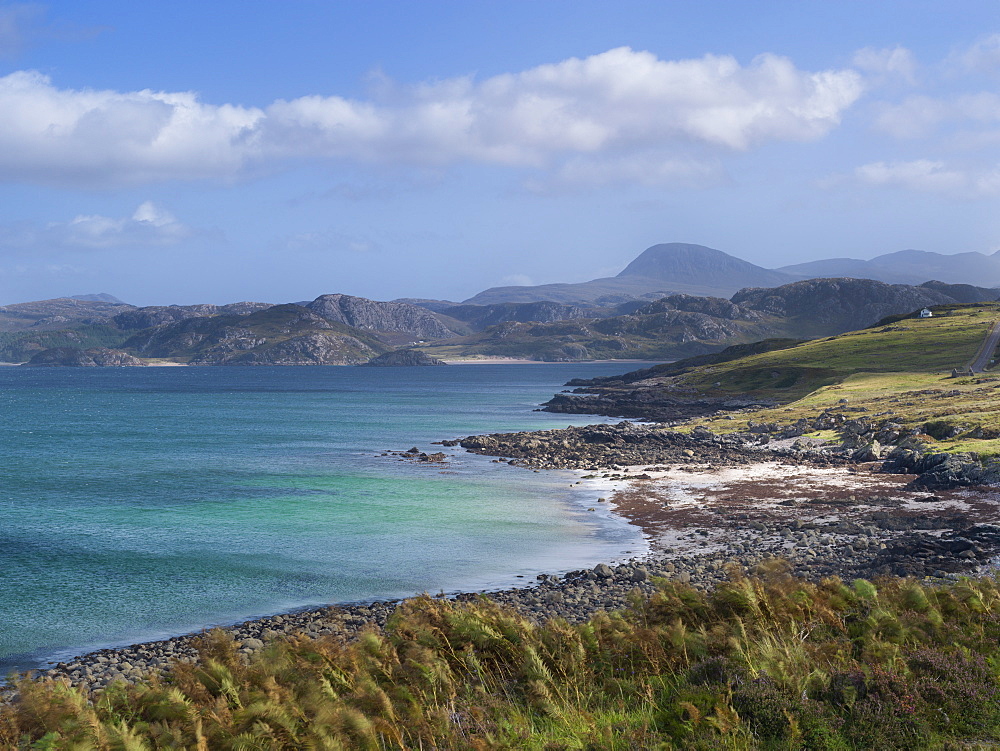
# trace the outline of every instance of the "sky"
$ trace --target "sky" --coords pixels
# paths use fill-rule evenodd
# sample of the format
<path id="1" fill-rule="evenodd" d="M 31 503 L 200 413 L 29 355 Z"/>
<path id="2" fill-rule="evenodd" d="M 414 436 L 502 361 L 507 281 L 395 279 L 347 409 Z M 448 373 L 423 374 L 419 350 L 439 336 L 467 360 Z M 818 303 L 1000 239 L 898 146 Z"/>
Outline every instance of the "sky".
<path id="1" fill-rule="evenodd" d="M 553 0 L 320 0 L 0 2 L 0 304 L 104 291 L 136 305 L 299 301 L 337 292 L 384 300 L 403 297 L 463 300 L 491 286 L 581 281 L 616 274 L 646 247 L 663 242 L 702 243 L 769 268 L 829 257 L 866 258 L 910 248 L 946 253 L 1000 251 L 1000 5 L 992 0 L 896 1 Z"/>

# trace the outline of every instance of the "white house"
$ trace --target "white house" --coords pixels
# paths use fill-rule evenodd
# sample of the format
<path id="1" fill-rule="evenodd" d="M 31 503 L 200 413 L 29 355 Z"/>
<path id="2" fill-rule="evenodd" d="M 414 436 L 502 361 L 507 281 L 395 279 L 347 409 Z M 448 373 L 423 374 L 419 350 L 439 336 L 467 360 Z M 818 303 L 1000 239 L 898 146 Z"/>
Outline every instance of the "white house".
<path id="1" fill-rule="evenodd" d="M 925 307 L 919 313 L 919 318 L 929 318 L 933 316 L 933 314 L 931 310 Z"/>

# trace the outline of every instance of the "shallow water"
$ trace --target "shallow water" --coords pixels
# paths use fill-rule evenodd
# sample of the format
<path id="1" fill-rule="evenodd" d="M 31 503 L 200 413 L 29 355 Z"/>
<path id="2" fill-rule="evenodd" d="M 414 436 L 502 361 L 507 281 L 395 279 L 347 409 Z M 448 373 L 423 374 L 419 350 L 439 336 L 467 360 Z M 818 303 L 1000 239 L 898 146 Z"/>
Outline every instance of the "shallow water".
<path id="1" fill-rule="evenodd" d="M 586 512 L 593 498 L 570 486 L 576 476 L 562 472 L 535 473 L 452 450 L 446 466 L 420 464 L 379 455 L 386 450 L 440 450 L 430 442 L 474 433 L 559 427 L 596 420 L 531 411 L 570 378 L 620 373 L 640 365 L 602 363 L 563 365 L 495 365 L 376 369 L 343 367 L 50 369 L 0 368 L 0 421 L 5 446 L 0 472 L 0 670 L 29 667 L 99 647 L 145 640 L 307 605 L 396 597 L 416 593 L 505 586 L 540 571 L 568 570 L 613 558 L 643 545 L 636 528 L 605 512 Z"/>

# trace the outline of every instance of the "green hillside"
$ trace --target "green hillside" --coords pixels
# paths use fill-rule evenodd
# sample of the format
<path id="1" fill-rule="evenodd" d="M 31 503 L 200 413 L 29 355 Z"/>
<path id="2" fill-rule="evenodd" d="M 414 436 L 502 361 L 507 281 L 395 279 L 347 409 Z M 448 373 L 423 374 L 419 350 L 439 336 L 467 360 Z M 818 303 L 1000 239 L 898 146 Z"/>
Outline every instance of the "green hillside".
<path id="1" fill-rule="evenodd" d="M 938 309 L 935 317 L 926 319 L 908 318 L 883 325 L 805 343 L 792 348 L 755 355 L 697 369 L 681 377 L 681 382 L 713 395 L 734 394 L 750 394 L 788 400 L 803 396 L 820 387 L 838 383 L 857 373 L 950 373 L 953 368 L 961 368 L 973 358 L 993 321 L 1000 315 L 1000 306 L 992 303 L 968 306 L 950 306 Z"/>
<path id="2" fill-rule="evenodd" d="M 986 455 L 1000 455 L 1000 374 L 985 373 L 952 377 L 952 369 L 966 367 L 982 344 L 992 322 L 1000 318 L 1000 306 L 992 304 L 948 307 L 930 319 L 908 319 L 798 346 L 698 368 L 670 380 L 676 385 L 691 387 L 706 395 L 750 394 L 782 402 L 780 406 L 748 413 L 718 415 L 695 422 L 716 431 L 732 432 L 746 429 L 752 423 L 788 424 L 825 413 L 841 413 L 848 417 L 869 417 L 874 421 L 889 421 L 922 431 L 921 439 L 937 451 L 973 451 Z M 665 379 L 659 385 L 646 381 L 646 388 L 661 388 Z"/>

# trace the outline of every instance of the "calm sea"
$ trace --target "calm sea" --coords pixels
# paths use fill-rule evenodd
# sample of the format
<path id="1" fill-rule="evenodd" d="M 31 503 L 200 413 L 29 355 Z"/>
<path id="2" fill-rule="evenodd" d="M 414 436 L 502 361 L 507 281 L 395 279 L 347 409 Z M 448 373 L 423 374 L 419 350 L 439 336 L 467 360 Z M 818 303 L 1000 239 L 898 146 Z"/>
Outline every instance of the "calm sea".
<path id="1" fill-rule="evenodd" d="M 388 450 L 441 450 L 430 442 L 477 433 L 546 428 L 600 421 L 532 411 L 571 378 L 621 373 L 641 365 L 600 363 L 564 365 L 477 365 L 430 368 L 276 367 L 71 369 L 0 368 L 0 419 L 4 450 L 0 466 L 0 674 L 102 647 L 151 639 L 309 605 L 406 596 L 415 593 L 498 587 L 533 579 L 535 573 L 575 569 L 642 548 L 637 529 L 605 511 L 589 512 L 594 492 L 570 487 L 576 476 L 563 472 L 534 473 L 450 449 L 447 466 L 417 464 L 381 454 Z"/>

